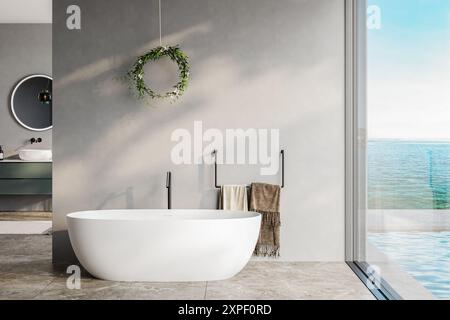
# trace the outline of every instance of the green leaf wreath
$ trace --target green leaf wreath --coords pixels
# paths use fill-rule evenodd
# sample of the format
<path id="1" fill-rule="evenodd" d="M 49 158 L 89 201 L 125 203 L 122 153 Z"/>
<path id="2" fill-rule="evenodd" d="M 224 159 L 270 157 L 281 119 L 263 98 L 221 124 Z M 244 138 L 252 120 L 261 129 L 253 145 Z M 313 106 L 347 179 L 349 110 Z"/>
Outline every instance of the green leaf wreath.
<path id="1" fill-rule="evenodd" d="M 147 95 L 154 99 L 155 98 L 166 98 L 177 99 L 182 95 L 188 86 L 189 76 L 189 67 L 188 58 L 184 52 L 180 50 L 179 46 L 158 46 L 142 56 L 138 57 L 131 70 L 127 74 L 127 76 L 131 82 L 133 88 L 137 94 L 138 97 L 142 99 Z M 177 63 L 179 71 L 179 82 L 174 85 L 173 90 L 165 93 L 159 93 L 154 91 L 149 87 L 146 84 L 144 80 L 144 67 L 147 62 L 157 60 L 164 56 L 168 56 L 173 61 Z"/>

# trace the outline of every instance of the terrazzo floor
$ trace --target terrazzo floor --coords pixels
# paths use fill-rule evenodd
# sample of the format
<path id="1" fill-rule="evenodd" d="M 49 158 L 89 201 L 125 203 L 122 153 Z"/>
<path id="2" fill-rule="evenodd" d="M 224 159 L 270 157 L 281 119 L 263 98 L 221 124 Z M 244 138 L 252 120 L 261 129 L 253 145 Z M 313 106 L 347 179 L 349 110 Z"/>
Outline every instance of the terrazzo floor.
<path id="1" fill-rule="evenodd" d="M 239 300 L 243 299 L 256 300 L 297 300 L 306 299 L 322 300 L 326 299 L 359 300 L 374 300 L 373 296 L 345 263 L 300 263 L 251 261 L 241 273 L 229 280 L 213 282 L 175 283 L 111 282 L 95 279 L 87 275 L 82 275 L 80 289 L 69 290 L 65 284 L 69 275 L 65 272 L 65 266 L 53 266 L 51 262 L 51 235 L 0 235 L 0 300 L 11 299 L 146 299 L 156 300 L 175 299 L 186 299 Z"/>

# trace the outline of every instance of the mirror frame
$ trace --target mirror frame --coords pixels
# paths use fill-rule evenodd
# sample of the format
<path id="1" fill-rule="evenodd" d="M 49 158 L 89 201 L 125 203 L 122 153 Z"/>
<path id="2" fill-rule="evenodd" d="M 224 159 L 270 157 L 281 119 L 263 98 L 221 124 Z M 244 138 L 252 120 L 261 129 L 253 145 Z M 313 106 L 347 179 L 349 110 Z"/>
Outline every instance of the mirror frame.
<path id="1" fill-rule="evenodd" d="M 53 78 L 47 75 L 43 74 L 33 74 L 24 78 L 17 83 L 14 88 L 11 95 L 10 106 L 11 111 L 15 119 L 20 125 L 29 130 L 34 131 L 45 131 L 49 130 L 53 128 L 53 122 L 51 126 L 45 128 L 39 129 L 33 128 L 29 126 L 28 126 L 21 121 L 16 114 L 14 108 L 14 100 L 15 94 L 17 90 L 21 85 L 23 83 L 28 80 L 32 78 L 43 77 L 48 79 L 52 81 L 53 83 Z"/>

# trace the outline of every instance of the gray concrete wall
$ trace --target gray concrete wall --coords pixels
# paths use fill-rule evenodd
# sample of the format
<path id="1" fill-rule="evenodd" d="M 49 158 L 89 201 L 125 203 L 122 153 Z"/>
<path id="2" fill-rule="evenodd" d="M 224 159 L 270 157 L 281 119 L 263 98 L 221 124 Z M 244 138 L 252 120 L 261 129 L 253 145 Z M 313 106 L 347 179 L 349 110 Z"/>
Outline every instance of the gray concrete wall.
<path id="1" fill-rule="evenodd" d="M 2 0 L 0 3 L 0 23 L 52 23 L 52 0 Z"/>
<path id="2" fill-rule="evenodd" d="M 0 24 L 0 68 L 1 72 L 0 81 L 0 144 L 4 146 L 5 156 L 17 155 L 17 149 L 27 144 L 29 139 L 33 137 L 41 137 L 43 141 L 42 146 L 52 148 L 52 130 L 41 132 L 30 131 L 17 123 L 10 110 L 10 99 L 13 88 L 23 78 L 32 74 L 43 74 L 52 75 L 52 24 L 24 24 Z M 49 210 L 51 206 L 48 197 L 34 196 L 8 197 L 0 196 L 0 211 L 8 211 Z"/>
<path id="3" fill-rule="evenodd" d="M 282 195 L 281 259 L 304 261 L 344 261 L 344 0 L 338 0 L 234 0 L 163 0 L 163 43 L 173 45 L 178 44 L 190 56 L 191 78 L 189 89 L 180 100 L 172 104 L 159 101 L 146 105 L 137 101 L 117 78 L 125 74 L 138 55 L 158 46 L 158 0 L 77 0 L 82 12 L 82 29 L 69 31 L 66 27 L 66 8 L 74 1 L 58 0 L 53 3 L 54 69 L 54 261 L 61 261 L 70 258 L 72 251 L 67 237 L 65 215 L 77 210 L 120 208 L 164 208 L 166 204 L 165 171 L 173 171 L 173 207 L 178 208 L 216 208 L 218 191 L 214 188 L 213 165 L 173 165 L 170 156 L 172 147 L 171 134 L 178 127 L 192 131 L 194 120 L 203 121 L 204 128 L 255 128 L 280 129 L 281 146 L 286 150 L 286 186 Z M 221 184 L 248 183 L 254 181 L 279 182 L 279 176 L 261 177 L 256 166 L 221 166 Z M 166 71 L 155 73 L 162 78 L 166 78 Z M 160 71 L 170 67 L 161 64 Z"/>

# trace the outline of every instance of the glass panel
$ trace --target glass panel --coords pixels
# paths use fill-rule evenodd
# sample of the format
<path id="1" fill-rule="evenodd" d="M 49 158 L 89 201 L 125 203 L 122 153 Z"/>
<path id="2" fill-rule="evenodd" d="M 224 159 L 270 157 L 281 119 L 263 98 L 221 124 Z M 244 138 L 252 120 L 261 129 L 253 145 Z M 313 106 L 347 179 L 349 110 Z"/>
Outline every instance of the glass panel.
<path id="1" fill-rule="evenodd" d="M 359 219 L 365 224 L 357 231 L 360 237 L 358 253 L 361 261 L 366 262 L 381 275 L 393 289 L 406 299 L 450 299 L 450 77 L 450 0 L 369 0 L 367 14 L 367 91 L 366 104 L 361 104 L 367 115 L 367 137 L 361 133 L 360 153 L 366 156 L 359 157 L 359 165 L 364 168 L 358 180 L 366 183 L 358 189 L 367 196 L 360 198 L 359 205 L 361 209 Z"/>

